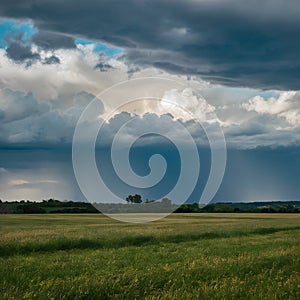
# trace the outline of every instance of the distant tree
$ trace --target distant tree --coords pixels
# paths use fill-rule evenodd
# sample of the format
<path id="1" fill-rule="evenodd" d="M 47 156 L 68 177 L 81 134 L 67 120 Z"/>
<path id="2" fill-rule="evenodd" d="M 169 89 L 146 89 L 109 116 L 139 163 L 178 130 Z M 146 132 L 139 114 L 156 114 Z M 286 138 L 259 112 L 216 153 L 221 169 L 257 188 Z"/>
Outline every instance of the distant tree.
<path id="1" fill-rule="evenodd" d="M 24 205 L 20 205 L 17 207 L 18 213 L 23 213 L 27 214 L 26 213 L 30 214 L 41 213 L 46 213 L 46 212 L 43 208 L 35 206 L 36 205 L 28 204 L 22 204 Z"/>
<path id="2" fill-rule="evenodd" d="M 152 203 L 156 201 L 152 199 L 150 199 L 152 200 L 146 199 L 145 203 Z"/>
<path id="3" fill-rule="evenodd" d="M 134 197 L 134 203 L 142 203 L 142 199 L 141 195 L 135 194 Z"/>
<path id="4" fill-rule="evenodd" d="M 222 203 L 216 203 L 215 208 L 215 212 L 222 213 L 226 213 L 233 212 L 233 208 L 229 205 Z"/>
<path id="5" fill-rule="evenodd" d="M 141 195 L 137 194 L 133 195 L 129 195 L 128 198 L 127 196 L 125 200 L 129 203 L 142 203 L 142 199 Z"/>
<path id="6" fill-rule="evenodd" d="M 171 205 L 171 200 L 167 198 L 163 198 L 161 201 L 162 204 L 167 205 Z"/>
<path id="7" fill-rule="evenodd" d="M 133 197 L 134 196 L 131 195 L 127 196 L 125 200 L 129 203 L 132 203 L 133 201 Z"/>

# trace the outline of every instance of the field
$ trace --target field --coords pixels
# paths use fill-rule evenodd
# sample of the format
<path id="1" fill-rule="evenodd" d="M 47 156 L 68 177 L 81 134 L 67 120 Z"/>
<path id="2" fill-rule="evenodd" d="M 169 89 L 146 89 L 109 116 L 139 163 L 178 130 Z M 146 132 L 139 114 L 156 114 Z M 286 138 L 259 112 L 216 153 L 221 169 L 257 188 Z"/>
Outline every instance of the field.
<path id="1" fill-rule="evenodd" d="M 0 215 L 0 299 L 7 299 L 237 299 L 300 299 L 300 215 L 286 214 L 174 214 L 160 221 L 142 224 L 133 224 L 117 222 L 99 214 L 63 215 Z"/>

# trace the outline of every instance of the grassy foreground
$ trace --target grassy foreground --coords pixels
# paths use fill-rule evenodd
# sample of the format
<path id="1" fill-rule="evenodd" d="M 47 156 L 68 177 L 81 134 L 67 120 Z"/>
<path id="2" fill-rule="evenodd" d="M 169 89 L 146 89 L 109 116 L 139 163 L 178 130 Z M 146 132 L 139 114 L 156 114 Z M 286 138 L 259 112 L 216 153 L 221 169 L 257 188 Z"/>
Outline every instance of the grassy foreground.
<path id="1" fill-rule="evenodd" d="M 236 299 L 300 299 L 300 216 L 280 214 L 175 214 L 157 222 L 142 224 L 130 224 L 118 222 L 99 215 L 0 215 L 0 299 L 7 299 Z"/>

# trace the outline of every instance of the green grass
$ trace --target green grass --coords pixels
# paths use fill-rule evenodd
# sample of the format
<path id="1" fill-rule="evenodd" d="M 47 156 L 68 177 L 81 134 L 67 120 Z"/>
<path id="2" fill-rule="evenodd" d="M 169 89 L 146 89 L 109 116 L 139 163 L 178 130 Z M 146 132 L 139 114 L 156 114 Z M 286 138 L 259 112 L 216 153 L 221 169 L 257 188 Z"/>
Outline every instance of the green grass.
<path id="1" fill-rule="evenodd" d="M 63 215 L 0 215 L 0 299 L 300 299 L 300 216 L 279 214 L 174 214 L 160 221 L 143 224 L 133 224 L 117 222 L 102 215 Z"/>

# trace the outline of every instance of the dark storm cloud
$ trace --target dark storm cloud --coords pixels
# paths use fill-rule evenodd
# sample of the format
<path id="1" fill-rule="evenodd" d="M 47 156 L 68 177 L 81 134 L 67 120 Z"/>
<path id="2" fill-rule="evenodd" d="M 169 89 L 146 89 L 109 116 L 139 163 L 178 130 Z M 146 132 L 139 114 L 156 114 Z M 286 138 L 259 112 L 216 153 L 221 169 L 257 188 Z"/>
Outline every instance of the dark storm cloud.
<path id="1" fill-rule="evenodd" d="M 4 200 L 19 200 L 23 199 L 38 200 L 47 199 L 51 197 L 56 199 L 85 200 L 84 196 L 81 193 L 75 179 L 72 167 L 72 156 L 70 147 L 65 149 L 29 147 L 5 149 L 0 144 L 0 198 Z M 27 189 L 28 193 L 24 194 Z"/>
<path id="2" fill-rule="evenodd" d="M 103 72 L 109 71 L 108 70 L 113 68 L 110 64 L 103 62 L 99 62 L 95 67 L 95 69 L 98 69 Z"/>
<path id="3" fill-rule="evenodd" d="M 42 63 L 47 64 L 58 64 L 60 63 L 60 59 L 54 55 L 51 56 L 45 59 L 46 60 Z"/>
<path id="4" fill-rule="evenodd" d="M 24 44 L 20 42 L 14 41 L 9 44 L 9 45 L 6 50 L 6 53 L 9 58 L 17 62 L 22 62 L 27 61 L 27 65 L 31 65 L 32 63 L 33 62 L 40 59 L 40 55 L 37 53 L 33 53 L 30 46 Z"/>
<path id="5" fill-rule="evenodd" d="M 72 48 L 76 48 L 75 42 L 73 38 L 72 37 L 47 31 L 39 31 L 39 32 L 32 36 L 32 42 L 36 44 L 38 46 L 46 50 L 48 50 L 60 48 L 68 49 Z"/>
<path id="6" fill-rule="evenodd" d="M 220 188 L 215 196 L 214 201 L 230 201 L 234 202 L 245 201 L 280 200 L 299 199 L 300 191 L 298 180 L 299 174 L 300 158 L 299 160 L 300 149 L 296 147 L 291 147 L 287 148 L 279 148 L 277 149 L 261 148 L 253 150 L 229 150 L 228 153 L 226 170 L 224 178 Z"/>
<path id="7" fill-rule="evenodd" d="M 107 60 L 107 56 L 103 54 L 101 54 L 100 53 L 99 58 L 97 65 L 96 64 L 95 69 L 99 69 L 101 72 L 105 72 L 111 69 L 114 69 L 114 67 L 110 64 L 109 63 Z"/>
<path id="8" fill-rule="evenodd" d="M 300 191 L 298 176 L 300 164 L 300 149 L 291 147 L 272 150 L 266 148 L 251 150 L 233 150 L 229 149 L 228 154 L 227 166 L 224 179 L 220 188 L 213 201 L 230 201 L 235 202 L 246 201 L 299 199 Z M 80 191 L 72 170 L 72 154 L 71 149 L 12 149 L 8 150 L 0 148 L 0 199 L 7 200 L 10 188 L 16 193 L 16 186 L 9 186 L 9 180 L 26 180 L 30 183 L 22 187 L 32 187 L 37 191 L 36 199 L 28 196 L 27 199 L 39 200 L 51 197 L 58 199 L 81 200 L 85 199 Z M 178 172 L 180 168 L 180 160 L 177 153 L 172 148 L 153 145 L 145 151 L 137 147 L 133 150 L 133 154 L 137 154 L 138 159 L 133 161 L 132 168 L 140 175 L 147 174 L 149 168 L 148 163 L 150 154 L 157 153 L 163 154 L 168 162 L 168 168 L 164 186 L 159 189 L 157 185 L 150 189 L 138 190 L 144 199 L 158 199 L 174 186 L 178 177 Z M 107 158 L 110 154 L 111 149 L 107 148 L 96 154 L 97 161 L 101 159 L 102 164 L 100 170 L 113 191 L 122 197 L 126 197 L 130 193 L 137 192 L 137 189 L 129 190 L 120 183 Z M 210 153 L 205 149 L 200 149 L 199 153 L 202 164 L 202 170 L 196 187 L 188 201 L 192 203 L 198 201 L 207 179 L 210 162 Z M 24 199 L 23 191 L 19 196 L 12 200 Z M 51 183 L 51 179 L 58 180 L 59 184 Z M 44 181 L 44 185 L 38 186 Z M 36 181 L 40 181 L 37 186 Z"/>
<path id="9" fill-rule="evenodd" d="M 15 34 L 15 32 L 8 32 L 5 37 L 5 40 L 7 44 L 6 53 L 7 57 L 17 62 L 17 63 L 21 63 L 26 62 L 28 67 L 30 65 L 37 60 L 40 60 L 40 56 L 38 53 L 34 53 L 31 48 L 31 46 L 28 42 L 24 37 L 24 33 Z"/>
<path id="10" fill-rule="evenodd" d="M 109 42 L 124 48 L 130 62 L 142 66 L 153 65 L 177 73 L 199 74 L 213 82 L 236 86 L 248 86 L 264 88 L 291 89 L 299 89 L 300 85 L 300 39 L 300 5 L 298 1 L 271 0 L 261 1 L 255 0 L 247 1 L 235 0 L 223 1 L 219 0 L 211 1 L 176 1 L 158 0 L 146 1 L 128 0 L 98 1 L 94 0 L 80 1 L 71 1 L 45 0 L 37 2 L 33 1 L 15 1 L 9 4 L 3 1 L 0 10 L 0 14 L 5 17 L 22 18 L 32 18 L 39 29 L 47 30 Z"/>

